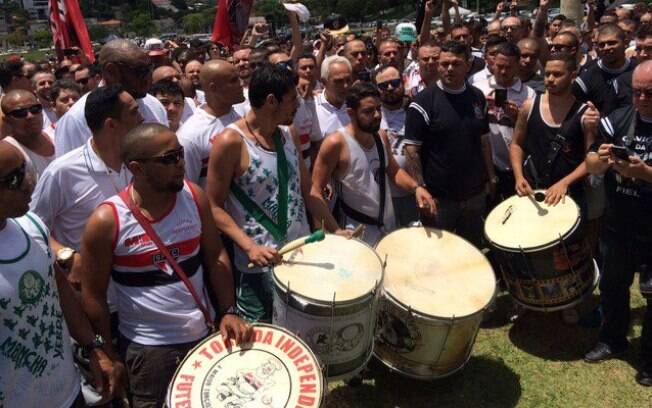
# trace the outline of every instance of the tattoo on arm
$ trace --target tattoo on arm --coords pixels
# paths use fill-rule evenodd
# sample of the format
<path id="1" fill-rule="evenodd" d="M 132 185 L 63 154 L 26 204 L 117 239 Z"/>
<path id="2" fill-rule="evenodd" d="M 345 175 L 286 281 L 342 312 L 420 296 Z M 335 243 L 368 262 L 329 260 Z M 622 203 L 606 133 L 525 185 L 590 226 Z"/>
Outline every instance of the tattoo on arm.
<path id="1" fill-rule="evenodd" d="M 416 146 L 406 146 L 406 162 L 408 171 L 417 183 L 419 185 L 423 185 L 424 183 L 420 153 L 420 147 Z"/>

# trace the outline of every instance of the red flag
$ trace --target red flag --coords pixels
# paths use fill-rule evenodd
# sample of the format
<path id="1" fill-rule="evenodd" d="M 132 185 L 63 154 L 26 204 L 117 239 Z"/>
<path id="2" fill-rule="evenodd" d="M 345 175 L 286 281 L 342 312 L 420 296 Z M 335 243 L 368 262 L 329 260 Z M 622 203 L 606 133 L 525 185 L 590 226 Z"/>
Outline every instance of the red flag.
<path id="1" fill-rule="evenodd" d="M 77 0 L 49 0 L 50 21 L 55 47 L 60 58 L 62 58 L 62 50 L 66 48 L 75 47 L 79 47 L 86 56 L 89 62 L 93 63 L 95 58 L 85 22 L 83 17 Z"/>
<path id="2" fill-rule="evenodd" d="M 239 44 L 248 26 L 249 16 L 254 0 L 219 0 L 218 6 L 213 28 L 212 41 L 217 42 L 229 47 Z"/>

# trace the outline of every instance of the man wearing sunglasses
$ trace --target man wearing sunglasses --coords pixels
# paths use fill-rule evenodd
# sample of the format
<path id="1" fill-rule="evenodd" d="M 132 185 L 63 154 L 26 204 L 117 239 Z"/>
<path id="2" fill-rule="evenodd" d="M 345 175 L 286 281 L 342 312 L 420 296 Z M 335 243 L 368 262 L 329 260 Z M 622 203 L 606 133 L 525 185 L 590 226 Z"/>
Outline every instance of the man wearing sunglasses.
<path id="1" fill-rule="evenodd" d="M 81 86 L 83 90 L 82 94 L 90 92 L 97 88 L 100 82 L 101 78 L 101 74 L 98 69 L 96 65 L 84 65 L 74 72 L 74 78 L 75 82 Z"/>
<path id="2" fill-rule="evenodd" d="M 208 328 L 215 321 L 224 338 L 233 340 L 238 344 L 248 341 L 253 331 L 237 314 L 235 307 L 233 280 L 228 256 L 222 245 L 219 233 L 211 216 L 211 209 L 205 193 L 193 183 L 184 181 L 184 152 L 174 133 L 167 128 L 157 124 L 144 124 L 130 131 L 122 140 L 121 157 L 133 175 L 133 182 L 118 195 L 114 195 L 99 205 L 90 218 L 84 232 L 82 243 L 82 303 L 94 326 L 106 339 L 119 334 L 119 348 L 107 343 L 104 348 L 117 366 L 125 365 L 128 375 L 128 384 L 134 408 L 158 407 L 163 405 L 168 386 L 180 361 L 201 340 L 211 333 Z M 107 300 L 109 281 L 113 284 L 120 300 L 118 307 L 120 322 L 117 333 L 111 331 Z M 163 259 L 159 245 L 163 245 L 174 255 L 176 267 Z M 207 291 L 215 294 L 217 310 L 213 310 Z M 155 242 L 147 228 L 151 228 L 162 244 Z M 187 279 L 179 277 L 179 269 Z"/>
<path id="3" fill-rule="evenodd" d="M 642 27 L 636 32 L 636 59 L 639 64 L 645 61 L 652 59 L 652 25 L 646 25 L 648 24 L 640 26 Z M 613 85 L 617 95 L 618 101 L 618 107 L 624 107 L 632 104 L 632 79 L 633 71 L 622 73 L 613 83 Z"/>
<path id="4" fill-rule="evenodd" d="M 591 62 L 577 78 L 573 86 L 573 92 L 580 102 L 592 101 L 602 115 L 607 115 L 617 108 L 618 104 L 617 96 L 613 86 L 613 81 L 620 75 L 634 69 L 636 63 L 625 56 L 625 34 L 616 24 L 605 24 L 598 27 L 597 49 L 599 58 Z"/>
<path id="5" fill-rule="evenodd" d="M 3 324 L 0 328 L 0 387 L 3 391 L 3 405 L 9 407 L 85 407 L 80 391 L 79 376 L 73 363 L 70 340 L 71 335 L 88 351 L 95 384 L 102 387 L 107 395 L 114 389 L 117 380 L 112 371 L 112 363 L 104 351 L 97 347 L 98 341 L 87 317 L 83 311 L 76 295 L 62 273 L 54 264 L 53 254 L 48 242 L 48 230 L 39 217 L 28 211 L 33 181 L 27 171 L 23 155 L 7 142 L 0 140 L 0 243 L 0 263 L 0 298 L 3 302 Z"/>
<path id="6" fill-rule="evenodd" d="M 198 109 L 179 130 L 177 134 L 179 141 L 185 148 L 185 160 L 186 178 L 205 189 L 209 157 L 214 139 L 225 127 L 241 117 L 233 110 L 233 105 L 240 103 L 244 100 L 240 79 L 236 69 L 232 64 L 222 60 L 209 60 L 202 67 L 200 74 L 200 80 L 206 96 L 206 104 Z"/>
<path id="7" fill-rule="evenodd" d="M 640 64 L 634 71 L 632 82 L 633 105 L 616 110 L 600 121 L 597 142 L 586 157 L 585 163 L 590 174 L 604 175 L 607 202 L 601 239 L 602 264 L 600 281 L 601 303 L 603 319 L 599 335 L 599 341 L 592 350 L 585 355 L 585 361 L 594 363 L 613 358 L 626 350 L 629 344 L 627 338 L 630 320 L 630 288 L 634 279 L 635 271 L 640 271 L 640 288 L 649 292 L 652 288 L 650 270 L 652 263 L 652 224 L 649 220 L 652 215 L 652 104 L 652 60 Z M 642 385 L 652 387 L 652 302 L 648 297 L 642 325 L 642 335 L 640 340 L 639 367 L 635 380 Z M 625 154 L 617 154 L 619 150 Z"/>
<path id="8" fill-rule="evenodd" d="M 120 84 L 137 102 L 141 114 L 146 123 L 159 123 L 167 126 L 168 121 L 165 109 L 157 99 L 147 93 L 151 85 L 151 76 L 152 72 L 149 58 L 145 52 L 134 43 L 128 40 L 116 39 L 104 45 L 99 54 L 99 62 L 102 72 L 102 76 L 106 86 Z M 84 117 L 85 107 L 88 94 L 86 94 L 60 119 L 55 132 L 56 155 L 59 157 L 74 149 L 84 145 L 91 138 L 92 133 Z"/>
<path id="9" fill-rule="evenodd" d="M 33 93 L 25 90 L 13 90 L 4 95 L 0 105 L 5 116 L 5 120 L 12 130 L 11 135 L 5 139 L 18 148 L 25 156 L 27 167 L 37 182 L 45 169 L 55 157 L 55 151 L 53 142 L 43 130 L 43 107 Z"/>

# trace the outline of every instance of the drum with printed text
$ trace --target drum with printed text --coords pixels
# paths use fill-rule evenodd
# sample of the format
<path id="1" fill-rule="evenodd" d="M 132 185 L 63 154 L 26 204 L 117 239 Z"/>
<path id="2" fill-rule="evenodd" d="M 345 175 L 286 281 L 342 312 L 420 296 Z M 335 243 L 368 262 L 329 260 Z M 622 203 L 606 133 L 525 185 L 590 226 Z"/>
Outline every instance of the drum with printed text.
<path id="1" fill-rule="evenodd" d="M 284 329 L 266 324 L 254 324 L 254 340 L 239 347 L 229 340 L 227 344 L 219 333 L 207 338 L 190 351 L 178 368 L 169 386 L 166 401 L 167 407 L 210 408 L 277 408 L 294 407 L 317 408 L 321 404 L 325 388 L 323 375 L 317 358 L 303 341 Z"/>
<path id="2" fill-rule="evenodd" d="M 527 308 L 540 311 L 555 311 L 571 307 L 579 303 L 592 294 L 599 281 L 599 273 L 596 262 L 592 259 L 590 246 L 583 233 L 579 208 L 571 197 L 566 196 L 563 201 L 553 206 L 544 203 L 544 191 L 536 191 L 534 195 L 521 197 L 513 196 L 501 203 L 491 211 L 485 222 L 485 235 L 493 247 L 497 249 L 502 274 L 509 291 L 515 301 Z"/>
<path id="3" fill-rule="evenodd" d="M 387 235 L 378 243 L 376 250 L 381 259 L 385 260 L 385 275 L 379 307 L 375 349 L 374 354 L 389 368 L 412 378 L 430 380 L 447 376 L 461 369 L 469 359 L 484 312 L 492 302 L 495 296 L 496 282 L 491 265 L 481 252 L 467 241 L 452 233 L 437 229 L 421 227 L 412 227 L 397 230 Z"/>
<path id="4" fill-rule="evenodd" d="M 273 323 L 286 328 L 304 340 L 325 366 L 328 380 L 344 379 L 352 377 L 365 367 L 372 354 L 378 290 L 383 278 L 383 267 L 379 258 L 370 246 L 357 239 L 347 239 L 338 235 L 327 234 L 324 240 L 304 246 L 285 255 L 284 262 L 274 267 L 273 276 L 275 290 L 273 304 Z"/>

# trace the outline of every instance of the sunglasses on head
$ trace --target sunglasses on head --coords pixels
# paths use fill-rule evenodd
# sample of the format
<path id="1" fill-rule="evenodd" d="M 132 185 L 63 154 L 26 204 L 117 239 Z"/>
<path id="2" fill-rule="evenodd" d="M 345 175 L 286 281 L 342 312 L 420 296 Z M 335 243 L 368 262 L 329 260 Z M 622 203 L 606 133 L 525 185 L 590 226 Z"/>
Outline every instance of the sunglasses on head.
<path id="1" fill-rule="evenodd" d="M 394 79 L 378 83 L 377 85 L 379 89 L 383 90 L 387 90 L 391 84 L 393 89 L 397 89 L 401 84 L 401 80 L 400 78 L 398 79 Z"/>
<path id="2" fill-rule="evenodd" d="M 171 165 L 178 164 L 184 157 L 184 148 L 182 147 L 176 150 L 171 151 L 162 155 L 146 158 L 142 158 L 134 159 L 135 161 L 139 161 L 143 162 L 152 161 L 164 165 Z"/>
<path id="3" fill-rule="evenodd" d="M 26 118 L 28 115 L 28 113 L 32 113 L 34 115 L 41 113 L 44 107 L 40 104 L 36 104 L 31 106 L 23 108 L 16 109 L 8 112 L 5 114 L 16 118 Z"/>
<path id="4" fill-rule="evenodd" d="M 26 175 L 26 166 L 25 161 L 17 168 L 13 170 L 5 176 L 0 178 L 0 183 L 6 187 L 11 190 L 16 190 L 20 188 Z"/>

